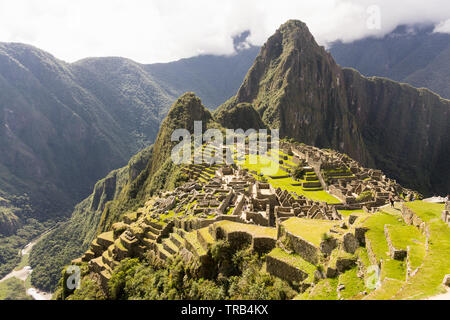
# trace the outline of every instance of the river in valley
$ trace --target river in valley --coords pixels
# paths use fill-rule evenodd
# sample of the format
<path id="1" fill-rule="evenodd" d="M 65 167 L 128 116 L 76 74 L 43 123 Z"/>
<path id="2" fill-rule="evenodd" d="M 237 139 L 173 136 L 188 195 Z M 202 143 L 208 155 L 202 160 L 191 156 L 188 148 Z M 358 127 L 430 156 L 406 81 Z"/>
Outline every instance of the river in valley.
<path id="1" fill-rule="evenodd" d="M 26 266 L 18 270 L 14 270 L 5 276 L 4 278 L 0 279 L 0 283 L 6 280 L 14 277 L 24 282 L 24 287 L 26 281 L 31 274 L 33 270 L 32 270 L 31 266 Z M 44 292 L 32 287 L 26 288 L 27 296 L 31 296 L 35 300 L 50 300 L 52 297 L 52 293 Z M 22 258 L 27 255 L 29 255 L 34 245 L 44 237 L 47 233 L 52 230 L 48 230 L 40 236 L 29 243 L 22 249 L 19 253 Z"/>

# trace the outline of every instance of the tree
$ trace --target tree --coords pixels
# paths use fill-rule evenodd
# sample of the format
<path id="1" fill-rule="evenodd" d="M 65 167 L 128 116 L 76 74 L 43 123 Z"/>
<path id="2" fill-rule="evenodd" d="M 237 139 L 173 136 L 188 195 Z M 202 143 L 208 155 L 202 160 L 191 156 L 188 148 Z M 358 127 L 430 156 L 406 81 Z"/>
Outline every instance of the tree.
<path id="1" fill-rule="evenodd" d="M 300 165 L 298 165 L 294 170 L 293 175 L 292 175 L 294 179 L 299 180 L 303 178 L 306 172 L 305 171 L 304 167 Z"/>

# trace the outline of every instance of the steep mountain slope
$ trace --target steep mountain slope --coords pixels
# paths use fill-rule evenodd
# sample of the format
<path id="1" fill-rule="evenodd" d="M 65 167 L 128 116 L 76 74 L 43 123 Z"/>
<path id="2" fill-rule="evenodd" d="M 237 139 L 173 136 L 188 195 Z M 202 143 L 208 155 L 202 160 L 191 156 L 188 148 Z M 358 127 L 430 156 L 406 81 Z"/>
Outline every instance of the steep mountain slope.
<path id="1" fill-rule="evenodd" d="M 127 185 L 137 177 L 146 167 L 152 156 L 152 146 L 145 149 L 133 157 L 125 167 L 110 172 L 107 176 L 96 183 L 93 192 L 85 199 L 76 206 L 69 220 L 61 224 L 34 247 L 30 257 L 30 264 L 33 269 L 32 284 L 37 287 L 47 291 L 53 290 L 57 280 L 60 276 L 61 267 L 69 262 L 73 257 L 82 253 L 91 242 L 97 233 L 97 228 L 99 224 L 104 210 L 108 202 L 114 200 L 118 199 L 121 193 Z"/>
<path id="2" fill-rule="evenodd" d="M 186 91 L 195 89 L 205 93 L 213 108 L 231 96 L 238 87 L 258 50 L 253 47 L 243 50 L 232 56 L 202 56 L 171 63 L 151 65 L 143 65 L 124 58 L 91 58 L 68 64 L 36 48 L 20 44 L 0 44 L 0 89 L 2 93 L 0 101 L 0 139 L 4 151 L 0 157 L 0 194 L 6 198 L 27 193 L 36 209 L 43 216 L 66 210 L 86 195 L 92 184 L 109 171 L 124 164 L 132 154 L 154 142 L 160 124 L 173 100 Z"/>
<path id="3" fill-rule="evenodd" d="M 123 166 L 132 155 L 154 142 L 162 119 L 166 116 L 170 105 L 186 88 L 207 88 L 205 92 L 214 107 L 220 104 L 235 92 L 256 55 L 256 48 L 239 50 L 236 55 L 225 57 L 202 56 L 177 62 L 157 65 L 153 76 L 150 65 L 143 65 L 124 58 L 91 58 L 68 64 L 39 49 L 26 45 L 14 43 L 0 43 L 0 143 L 3 149 L 0 158 L 0 204 L 0 276 L 10 271 L 14 264 L 15 252 L 29 240 L 25 233 L 31 237 L 44 230 L 43 220 L 52 219 L 45 223 L 61 219 L 71 212 L 75 204 L 88 195 L 95 182 L 113 169 Z M 18 231 L 22 236 L 16 237 Z"/>
<path id="4" fill-rule="evenodd" d="M 119 122 L 125 132 L 132 135 L 136 143 L 136 152 L 154 142 L 160 123 L 167 113 L 169 105 L 176 97 L 161 87 L 158 81 L 152 75 L 145 71 L 143 66 L 131 60 L 123 58 L 89 58 L 77 62 L 71 65 L 79 78 L 82 85 L 86 88 L 108 108 L 108 112 Z"/>
<path id="5" fill-rule="evenodd" d="M 449 115 L 450 101 L 442 99 L 428 90 L 419 89 L 382 78 L 365 78 L 354 70 L 340 68 L 329 53 L 322 47 L 318 46 L 305 24 L 299 21 L 288 21 L 265 44 L 235 97 L 229 100 L 216 111 L 216 115 L 241 103 L 251 103 L 266 124 L 280 129 L 280 136 L 289 137 L 320 147 L 330 147 L 346 153 L 364 165 L 379 168 L 408 186 L 426 193 L 443 192 L 450 186 L 448 179 L 450 172 L 448 167 L 450 146 L 449 127 Z"/>
<path id="6" fill-rule="evenodd" d="M 85 190 L 108 171 L 123 164 L 129 156 L 138 150 L 131 134 L 125 134 L 117 120 L 108 112 L 108 107 L 103 104 L 88 90 L 79 84 L 78 76 L 71 66 L 36 48 L 19 44 L 1 44 L 0 49 L 0 90 L 2 94 L 0 106 L 0 139 L 3 151 L 0 156 L 1 178 L 0 190 L 8 194 L 19 194 L 28 193 L 38 216 L 60 215 L 85 195 Z"/>
<path id="7" fill-rule="evenodd" d="M 449 71 L 450 61 L 450 34 L 433 33 L 434 26 L 422 26 L 400 26 L 391 33 L 381 38 L 367 38 L 350 43 L 335 42 L 329 49 L 338 64 L 344 67 L 351 67 L 356 69 L 366 76 L 377 76 L 386 77 L 394 80 L 408 83 L 416 87 L 426 87 L 446 98 L 450 98 L 450 75 Z"/>
<path id="8" fill-rule="evenodd" d="M 193 132 L 194 121 L 202 121 L 206 128 L 214 125 L 211 114 L 202 104 L 199 98 L 192 93 L 186 93 L 175 101 L 162 125 L 154 146 L 145 149 L 131 159 L 128 165 L 118 170 L 114 170 L 96 184 L 92 194 L 75 207 L 71 219 L 57 228 L 36 245 L 31 254 L 30 261 L 33 268 L 32 281 L 33 285 L 44 290 L 54 290 L 60 275 L 61 268 L 86 250 L 92 240 L 97 234 L 110 229 L 113 223 L 118 221 L 124 214 L 144 205 L 150 196 L 161 189 L 168 189 L 176 187 L 183 179 L 179 168 L 174 166 L 170 157 L 171 147 L 176 143 L 171 141 L 171 134 L 174 129 L 183 128 Z"/>
<path id="9" fill-rule="evenodd" d="M 246 103 L 242 103 L 237 105 L 230 109 L 221 110 L 215 114 L 215 118 L 221 125 L 226 126 L 231 129 L 251 128 L 256 129 L 262 129 L 267 127 L 265 125 L 257 111 L 253 108 L 251 104 Z"/>

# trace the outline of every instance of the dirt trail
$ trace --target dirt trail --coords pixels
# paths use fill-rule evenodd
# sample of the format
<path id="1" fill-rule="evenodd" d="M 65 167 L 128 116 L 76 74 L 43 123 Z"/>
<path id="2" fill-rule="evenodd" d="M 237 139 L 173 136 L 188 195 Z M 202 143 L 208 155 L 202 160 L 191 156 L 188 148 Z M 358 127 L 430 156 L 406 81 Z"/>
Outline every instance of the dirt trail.
<path id="1" fill-rule="evenodd" d="M 0 282 L 2 282 L 8 279 L 15 277 L 22 281 L 25 281 L 29 275 L 30 275 L 32 270 L 30 266 L 27 266 L 20 270 L 14 270 L 10 273 L 0 280 Z"/>

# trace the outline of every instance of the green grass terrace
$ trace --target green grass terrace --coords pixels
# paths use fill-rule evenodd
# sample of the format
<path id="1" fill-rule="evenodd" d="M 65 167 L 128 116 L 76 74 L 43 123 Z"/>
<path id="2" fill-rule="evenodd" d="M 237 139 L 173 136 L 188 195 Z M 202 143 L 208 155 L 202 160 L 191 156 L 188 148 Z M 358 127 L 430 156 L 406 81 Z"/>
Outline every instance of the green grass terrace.
<path id="1" fill-rule="evenodd" d="M 292 160 L 292 157 L 280 152 L 280 158 L 283 162 L 283 164 L 278 164 L 279 168 L 276 171 L 269 175 L 265 174 L 265 169 L 276 168 L 277 165 L 273 157 L 275 151 L 271 151 L 267 156 L 260 156 L 262 155 L 253 156 L 245 155 L 245 159 L 236 159 L 236 163 L 242 167 L 248 169 L 256 178 L 260 179 L 262 177 L 275 188 L 279 188 L 290 192 L 294 192 L 307 198 L 314 201 L 319 201 L 326 202 L 330 204 L 338 204 L 342 202 L 323 190 L 312 191 L 306 190 L 301 186 L 301 183 L 306 182 L 301 180 L 297 181 L 292 178 L 289 172 L 284 171 L 282 167 L 287 164 L 293 166 L 288 168 L 292 170 L 295 164 Z M 282 157 L 287 157 L 289 160 L 283 160 Z M 286 165 L 284 169 L 288 169 Z"/>

